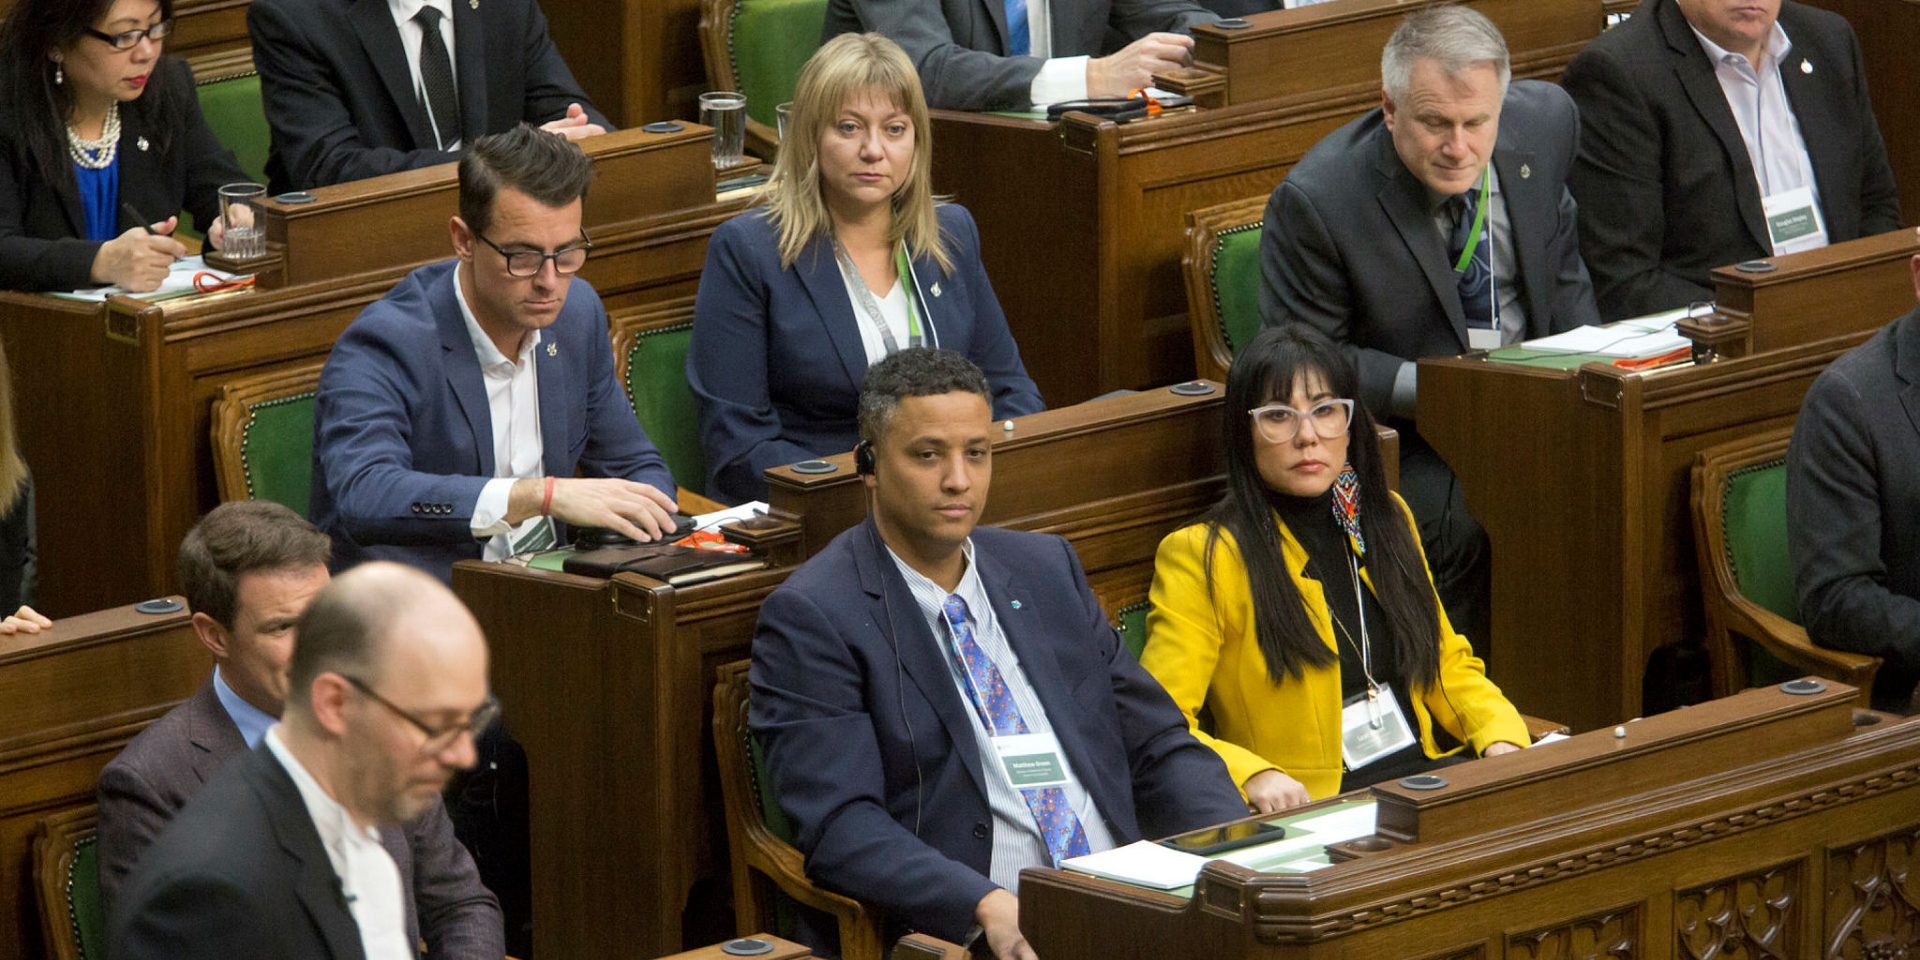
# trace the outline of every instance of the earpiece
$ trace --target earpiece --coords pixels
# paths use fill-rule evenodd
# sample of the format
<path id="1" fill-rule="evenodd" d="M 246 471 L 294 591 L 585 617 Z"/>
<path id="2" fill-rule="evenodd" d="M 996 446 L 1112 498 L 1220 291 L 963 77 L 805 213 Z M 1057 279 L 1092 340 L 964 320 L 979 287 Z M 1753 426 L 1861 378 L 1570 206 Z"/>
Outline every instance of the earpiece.
<path id="1" fill-rule="evenodd" d="M 854 449 L 854 455 L 856 474 L 863 476 L 875 476 L 877 459 L 872 443 L 866 440 L 860 440 Z"/>

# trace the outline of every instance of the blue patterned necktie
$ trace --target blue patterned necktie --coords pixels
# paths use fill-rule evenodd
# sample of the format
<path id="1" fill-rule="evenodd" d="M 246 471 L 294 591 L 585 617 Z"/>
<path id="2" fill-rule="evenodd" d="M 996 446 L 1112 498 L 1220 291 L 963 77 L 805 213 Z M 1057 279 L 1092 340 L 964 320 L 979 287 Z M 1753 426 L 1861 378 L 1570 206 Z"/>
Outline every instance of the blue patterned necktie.
<path id="1" fill-rule="evenodd" d="M 1465 269 L 1456 271 L 1458 293 L 1468 328 L 1493 329 L 1492 298 L 1493 277 L 1490 263 L 1491 243 L 1490 238 L 1491 218 L 1490 213 L 1482 227 L 1480 241 Z M 1450 261 L 1455 265 L 1471 239 L 1481 190 L 1477 185 L 1452 201 L 1457 219 L 1450 243 Z"/>
<path id="2" fill-rule="evenodd" d="M 956 651 L 969 679 L 968 689 L 974 706 L 992 735 L 1025 734 L 1030 731 L 1000 672 L 976 640 L 968 606 L 959 595 L 949 595 L 943 606 L 944 615 L 950 627 Z M 1050 853 L 1054 867 L 1063 859 L 1089 854 L 1089 846 L 1083 825 L 1072 809 L 1063 789 L 1059 787 L 1019 788 Z"/>
<path id="3" fill-rule="evenodd" d="M 1026 0 L 1004 0 L 1004 7 L 1008 31 L 1008 56 L 1026 56 L 1030 54 L 1029 12 Z"/>

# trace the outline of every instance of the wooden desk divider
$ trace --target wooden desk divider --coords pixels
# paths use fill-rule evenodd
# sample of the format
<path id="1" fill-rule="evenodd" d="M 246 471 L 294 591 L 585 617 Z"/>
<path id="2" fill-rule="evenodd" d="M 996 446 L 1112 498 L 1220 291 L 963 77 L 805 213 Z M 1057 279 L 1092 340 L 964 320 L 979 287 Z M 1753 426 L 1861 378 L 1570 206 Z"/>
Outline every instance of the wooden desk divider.
<path id="1" fill-rule="evenodd" d="M 1691 960 L 1712 956 L 1800 958 L 1896 957 L 1920 950 L 1907 865 L 1920 847 L 1920 721 L 1851 710 L 1852 689 L 1836 684 L 1807 697 L 1767 687 L 1677 712 L 1561 743 L 1441 770 L 1446 786 L 1421 792 L 1396 783 L 1375 786 L 1377 833 L 1330 848 L 1331 865 L 1308 873 L 1258 873 L 1221 860 L 1205 865 L 1189 898 L 1054 870 L 1027 870 L 1021 880 L 1022 929 L 1036 953 L 1051 960 L 1376 957 L 1466 960 L 1598 957 Z"/>
<path id="2" fill-rule="evenodd" d="M 530 770 L 535 954 L 558 956 L 658 955 L 717 938 L 731 930 L 724 824 L 710 738 L 712 684 L 718 666 L 747 657 L 760 603 L 803 559 L 864 516 L 864 492 L 844 455 L 837 474 L 803 484 L 788 470 L 773 473 L 779 511 L 729 535 L 776 559 L 775 568 L 679 589 L 629 573 L 603 580 L 467 560 L 454 566 L 453 588 L 478 617 L 493 651 L 492 679 L 510 730 L 526 749 Z M 1220 396 L 1217 386 L 1208 396 L 1180 397 L 1163 390 L 1017 418 L 1012 438 L 996 439 L 994 482 L 985 517 L 990 524 L 1061 534 L 1071 541 L 1109 613 L 1146 597 L 1158 540 L 1212 503 L 1224 483 L 1217 436 Z"/>
<path id="3" fill-rule="evenodd" d="M 93 806 L 98 772 L 144 727 L 193 693 L 210 675 L 211 659 L 198 640 L 185 610 L 150 616 L 122 607 L 56 620 L 53 629 L 34 635 L 0 636 L 0 704 L 6 704 L 0 734 L 0 960 L 38 960 L 46 955 L 33 885 L 31 846 L 36 825 L 49 814 Z M 116 563 L 112 543 L 95 542 L 90 546 L 102 567 Z"/>
<path id="4" fill-rule="evenodd" d="M 1915 293 L 1908 261 L 1920 251 L 1920 241 L 1911 227 L 1813 250 L 1751 262 L 1767 265 L 1758 271 L 1731 264 L 1713 270 L 1716 314 L 1692 331 L 1682 330 L 1694 339 L 1711 338 L 1720 357 L 1731 357 L 1788 347 L 1831 337 L 1871 332 L 1914 308 Z"/>

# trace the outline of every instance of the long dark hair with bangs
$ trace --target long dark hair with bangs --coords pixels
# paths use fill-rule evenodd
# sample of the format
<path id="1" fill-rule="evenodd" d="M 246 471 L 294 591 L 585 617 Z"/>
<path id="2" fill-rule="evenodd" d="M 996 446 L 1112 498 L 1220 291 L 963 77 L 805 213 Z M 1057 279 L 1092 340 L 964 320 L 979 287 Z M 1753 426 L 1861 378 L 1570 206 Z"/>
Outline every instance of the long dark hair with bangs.
<path id="1" fill-rule="evenodd" d="M 85 31 L 110 10 L 114 0 L 15 0 L 0 24 L 0 101 L 11 104 L 18 129 L 14 134 L 43 176 L 54 185 L 71 186 L 74 182 L 64 129 L 73 106 L 70 84 L 55 84 L 51 53 L 85 36 Z M 191 89 L 170 89 L 163 66 L 164 48 L 140 97 L 120 105 L 123 116 L 136 117 L 140 130 L 164 153 L 187 116 L 184 98 L 195 95 Z M 173 0 L 156 0 L 163 20 L 173 18 Z"/>
<path id="2" fill-rule="evenodd" d="M 1388 488 L 1372 415 L 1358 401 L 1357 376 L 1338 346 L 1309 328 L 1294 324 L 1262 331 L 1238 353 L 1228 374 L 1223 405 L 1222 435 L 1226 446 L 1226 493 L 1206 516 L 1205 568 L 1211 596 L 1214 560 L 1222 529 L 1231 534 L 1246 565 L 1257 639 L 1274 684 L 1301 677 L 1307 668 L 1331 666 L 1338 658 L 1319 635 L 1283 559 L 1280 530 L 1271 507 L 1273 492 L 1258 472 L 1250 410 L 1274 401 L 1287 402 L 1297 380 L 1317 376 L 1337 398 L 1356 398 L 1347 455 L 1360 481 L 1360 525 L 1368 549 L 1364 560 L 1375 595 L 1386 616 L 1384 637 L 1374 636 L 1373 642 L 1388 642 L 1409 683 L 1430 684 L 1438 681 L 1439 636 L 1437 599 L 1406 516 Z"/>

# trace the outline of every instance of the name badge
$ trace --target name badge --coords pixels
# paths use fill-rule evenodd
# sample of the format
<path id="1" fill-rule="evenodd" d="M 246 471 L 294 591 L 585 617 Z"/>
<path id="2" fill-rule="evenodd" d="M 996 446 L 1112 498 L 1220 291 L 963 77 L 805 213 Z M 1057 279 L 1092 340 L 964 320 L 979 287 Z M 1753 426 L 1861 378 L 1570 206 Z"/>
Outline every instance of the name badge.
<path id="1" fill-rule="evenodd" d="M 1795 189 L 1781 192 L 1763 198 L 1763 207 L 1773 251 L 1776 255 L 1794 253 L 1826 246 L 1829 242 L 1819 210 L 1810 187 L 1803 186 Z"/>
<path id="2" fill-rule="evenodd" d="M 1379 759 L 1404 749 L 1415 742 L 1414 734 L 1391 688 L 1382 686 L 1377 689 L 1377 697 L 1371 700 L 1364 693 L 1347 701 L 1342 711 L 1343 759 L 1348 770 L 1357 770 Z"/>
<path id="3" fill-rule="evenodd" d="M 1469 347 L 1474 350 L 1491 350 L 1500 348 L 1502 344 L 1502 332 L 1497 326 L 1491 328 L 1469 327 L 1468 332 Z"/>
<path id="4" fill-rule="evenodd" d="M 1066 764 L 1056 738 L 1051 733 L 1030 733 L 992 737 L 992 741 L 1000 771 L 1010 785 L 1016 789 L 1064 786 L 1068 781 Z"/>

